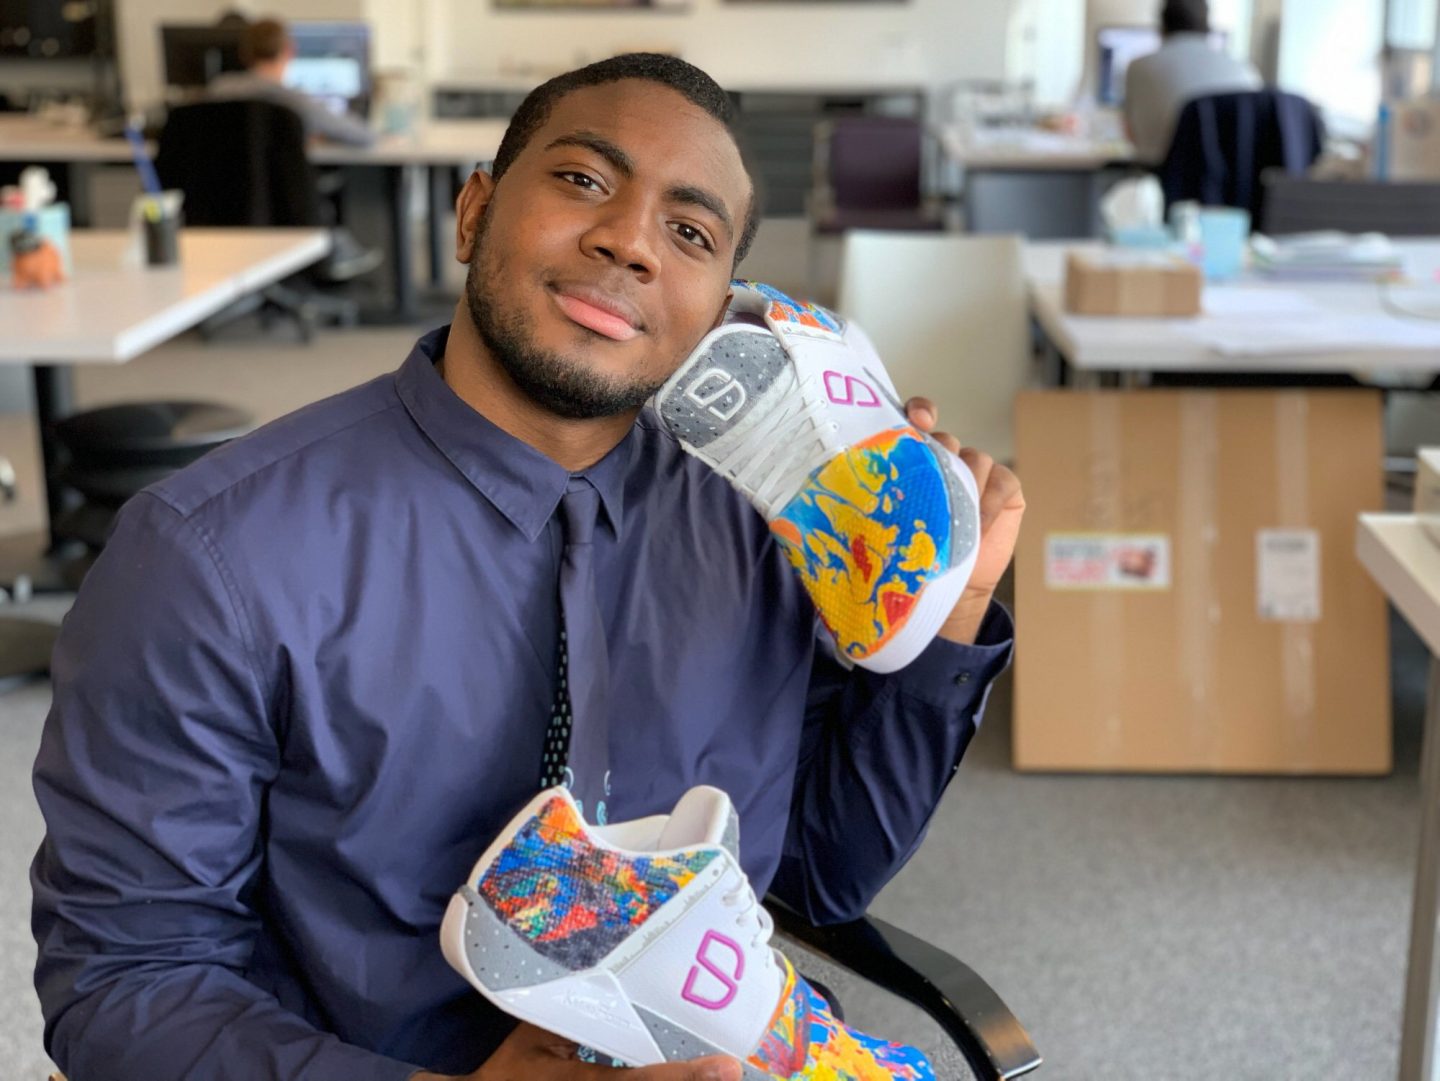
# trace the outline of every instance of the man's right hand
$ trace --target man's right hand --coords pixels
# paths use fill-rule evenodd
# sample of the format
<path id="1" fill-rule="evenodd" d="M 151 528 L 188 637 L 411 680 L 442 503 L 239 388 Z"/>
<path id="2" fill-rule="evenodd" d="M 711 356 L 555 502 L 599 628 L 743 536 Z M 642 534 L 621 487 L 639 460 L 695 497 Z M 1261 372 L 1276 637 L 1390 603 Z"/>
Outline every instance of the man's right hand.
<path id="1" fill-rule="evenodd" d="M 612 1068 L 582 1061 L 576 1058 L 577 1044 L 526 1023 L 521 1023 L 480 1068 L 470 1075 L 458 1077 L 421 1072 L 411 1076 L 410 1081 L 599 1081 L 615 1076 Z M 724 1056 L 711 1057 L 628 1069 L 624 1073 L 625 1081 L 741 1081 L 742 1069 L 738 1060 Z"/>

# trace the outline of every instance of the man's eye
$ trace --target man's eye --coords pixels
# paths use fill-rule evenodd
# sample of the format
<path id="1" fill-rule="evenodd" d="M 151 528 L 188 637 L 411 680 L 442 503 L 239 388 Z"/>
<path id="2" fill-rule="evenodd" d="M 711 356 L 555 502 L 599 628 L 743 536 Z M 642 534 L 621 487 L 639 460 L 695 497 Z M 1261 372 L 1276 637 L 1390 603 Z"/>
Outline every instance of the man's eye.
<path id="1" fill-rule="evenodd" d="M 711 244 L 703 233 L 698 229 L 686 223 L 681 222 L 672 224 L 674 231 L 688 243 L 694 244 L 709 250 L 713 250 Z"/>
<path id="2" fill-rule="evenodd" d="M 595 179 L 584 173 L 575 171 L 566 171 L 555 174 L 560 178 L 584 190 L 598 190 L 599 186 Z"/>

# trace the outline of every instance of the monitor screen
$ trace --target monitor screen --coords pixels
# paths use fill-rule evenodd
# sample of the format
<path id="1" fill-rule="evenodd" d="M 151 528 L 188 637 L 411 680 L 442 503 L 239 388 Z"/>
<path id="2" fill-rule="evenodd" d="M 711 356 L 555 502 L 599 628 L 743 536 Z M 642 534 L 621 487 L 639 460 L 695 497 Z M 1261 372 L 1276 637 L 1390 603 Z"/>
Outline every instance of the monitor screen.
<path id="1" fill-rule="evenodd" d="M 163 60 L 166 86 L 202 89 L 214 78 L 223 72 L 244 70 L 240 58 L 240 43 L 243 30 L 240 26 L 192 25 L 170 25 L 161 26 Z"/>
<path id="2" fill-rule="evenodd" d="M 288 25 L 296 53 L 286 69 L 285 84 L 293 89 L 309 94 L 335 107 L 340 105 L 362 113 L 367 112 L 371 89 L 370 58 L 370 26 L 363 22 L 323 22 L 297 21 Z"/>
<path id="3" fill-rule="evenodd" d="M 1134 60 L 1157 51 L 1162 43 L 1161 31 L 1151 26 L 1109 26 L 1097 30 L 1097 97 L 1100 104 L 1117 107 L 1123 104 L 1126 76 L 1129 66 Z M 1212 31 L 1209 36 L 1212 47 L 1224 49 L 1229 41 L 1225 31 Z"/>

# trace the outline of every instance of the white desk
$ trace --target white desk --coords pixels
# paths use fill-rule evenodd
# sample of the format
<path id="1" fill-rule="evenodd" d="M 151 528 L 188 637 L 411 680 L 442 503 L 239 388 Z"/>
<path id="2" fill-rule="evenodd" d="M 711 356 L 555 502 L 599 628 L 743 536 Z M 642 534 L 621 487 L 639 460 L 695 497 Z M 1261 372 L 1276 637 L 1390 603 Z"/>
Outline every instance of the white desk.
<path id="1" fill-rule="evenodd" d="M 60 509 L 60 489 L 53 473 L 57 453 L 51 434 L 52 423 L 71 409 L 70 363 L 123 363 L 189 328 L 238 299 L 321 259 L 329 249 L 329 234 L 321 229 L 233 230 L 196 230 L 181 231 L 179 266 L 155 269 L 124 263 L 130 237 L 122 231 L 74 231 L 71 244 L 75 271 L 69 283 L 40 293 L 0 287 L 0 362 L 34 365 L 36 407 L 49 512 L 53 517 Z"/>
<path id="2" fill-rule="evenodd" d="M 469 166 L 492 160 L 505 130 L 506 120 L 441 120 L 422 124 L 412 135 L 384 135 L 372 147 L 348 147 L 322 143 L 312 148 L 311 157 L 318 164 L 394 166 Z M 92 129 L 50 124 L 24 114 L 15 116 L 0 116 L 0 161 L 128 164 L 132 159 L 130 144 L 124 138 L 102 137 Z M 153 154 L 155 146 L 152 141 L 148 146 Z"/>
<path id="3" fill-rule="evenodd" d="M 1399 1075 L 1402 1081 L 1435 1081 L 1437 1061 L 1437 1013 L 1440 1009 L 1440 955 L 1436 952 L 1437 927 L 1440 923 L 1440 659 L 1440 582 L 1440 548 L 1426 535 L 1412 515 L 1360 515 L 1356 549 L 1361 563 L 1427 645 L 1432 655 L 1421 765 L 1421 831 L 1414 892 Z"/>
<path id="4" fill-rule="evenodd" d="M 1440 245 L 1434 240 L 1398 241 L 1411 284 L 1270 282 L 1256 279 L 1205 287 L 1205 314 L 1195 318 L 1163 319 L 1085 317 L 1067 314 L 1063 307 L 1064 254 L 1072 250 L 1098 250 L 1098 244 L 1045 243 L 1026 245 L 1024 263 L 1032 311 L 1047 338 L 1067 364 L 1078 373 L 1127 372 L 1360 372 L 1383 369 L 1423 373 L 1440 371 Z M 1396 304 L 1419 314 L 1413 317 L 1394 313 Z"/>
<path id="5" fill-rule="evenodd" d="M 384 171 L 390 266 L 396 291 L 389 316 L 399 322 L 414 319 L 418 307 L 413 264 L 414 239 L 410 217 L 415 169 L 426 171 L 430 226 L 430 280 L 439 280 L 447 243 L 443 222 L 451 197 L 450 178 L 454 169 L 471 169 L 494 158 L 508 122 L 503 120 L 435 120 L 420 125 L 412 135 L 382 135 L 373 146 L 361 148 L 318 143 L 309 152 L 314 163 L 349 168 L 374 168 Z M 92 129 L 52 125 L 28 115 L 0 116 L 0 161 L 63 165 L 68 169 L 72 211 L 78 224 L 89 224 L 86 169 L 105 164 L 129 164 L 133 156 L 127 139 L 102 137 Z"/>

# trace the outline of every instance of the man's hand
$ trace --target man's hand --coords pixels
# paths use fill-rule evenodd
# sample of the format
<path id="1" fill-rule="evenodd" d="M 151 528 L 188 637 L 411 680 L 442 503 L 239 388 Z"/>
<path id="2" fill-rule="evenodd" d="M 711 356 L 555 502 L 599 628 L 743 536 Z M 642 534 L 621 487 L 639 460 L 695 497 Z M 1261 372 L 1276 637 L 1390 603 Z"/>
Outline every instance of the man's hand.
<path id="1" fill-rule="evenodd" d="M 601 1081 L 618 1076 L 612 1068 L 577 1060 L 575 1043 L 522 1022 L 479 1069 L 463 1078 L 421 1072 L 411 1076 L 410 1081 Z M 626 1081 L 740 1081 L 742 1070 L 738 1060 L 722 1056 L 627 1069 L 623 1075 Z"/>
<path id="2" fill-rule="evenodd" d="M 934 430 L 938 417 L 938 410 L 932 401 L 916 396 L 906 403 L 906 412 L 912 424 L 931 435 L 963 460 L 974 474 L 980 497 L 981 540 L 979 554 L 969 582 L 956 606 L 939 631 L 941 637 L 963 644 L 973 644 L 999 581 L 1012 560 L 1025 507 L 1025 502 L 1019 479 L 1012 471 L 975 448 L 962 448 L 959 440 L 952 435 Z"/>

